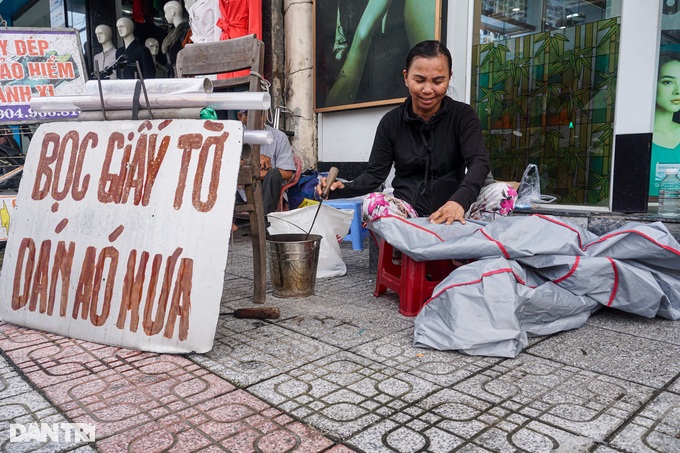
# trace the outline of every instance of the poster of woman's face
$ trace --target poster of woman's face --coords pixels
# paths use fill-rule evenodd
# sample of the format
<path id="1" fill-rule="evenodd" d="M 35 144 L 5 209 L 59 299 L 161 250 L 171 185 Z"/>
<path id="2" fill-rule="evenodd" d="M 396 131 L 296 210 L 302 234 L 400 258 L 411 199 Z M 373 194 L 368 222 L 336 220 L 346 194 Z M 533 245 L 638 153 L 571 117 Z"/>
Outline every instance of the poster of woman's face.
<path id="1" fill-rule="evenodd" d="M 398 103 L 402 101 L 408 94 L 402 73 L 409 50 L 416 44 L 424 40 L 441 39 L 442 0 L 316 0 L 315 5 L 315 110 L 320 112 Z"/>

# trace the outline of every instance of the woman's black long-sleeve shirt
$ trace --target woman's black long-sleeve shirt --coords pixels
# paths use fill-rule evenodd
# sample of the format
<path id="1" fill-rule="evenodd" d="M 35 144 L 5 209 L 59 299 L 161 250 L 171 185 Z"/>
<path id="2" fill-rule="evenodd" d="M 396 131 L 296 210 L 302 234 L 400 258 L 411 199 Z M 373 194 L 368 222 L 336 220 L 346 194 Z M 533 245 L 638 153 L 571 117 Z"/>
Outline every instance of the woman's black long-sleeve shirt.
<path id="1" fill-rule="evenodd" d="M 444 96 L 440 109 L 427 123 L 413 113 L 411 98 L 407 99 L 403 104 L 387 113 L 381 120 L 378 126 L 366 171 L 352 181 L 345 183 L 345 188 L 331 192 L 331 198 L 342 198 L 363 195 L 376 190 L 386 179 L 394 162 L 395 174 L 392 184 L 395 196 L 410 203 L 421 216 L 428 216 L 448 201 L 456 201 L 466 210 L 476 199 L 490 170 L 489 156 L 484 144 L 479 120 L 473 109 L 466 104 Z"/>

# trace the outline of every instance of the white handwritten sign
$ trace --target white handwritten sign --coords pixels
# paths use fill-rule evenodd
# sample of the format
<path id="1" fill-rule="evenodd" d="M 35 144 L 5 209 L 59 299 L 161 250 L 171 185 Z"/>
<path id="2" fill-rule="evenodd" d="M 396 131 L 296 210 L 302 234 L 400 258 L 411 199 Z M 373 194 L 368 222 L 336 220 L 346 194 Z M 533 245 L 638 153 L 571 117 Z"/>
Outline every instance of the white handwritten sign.
<path id="1" fill-rule="evenodd" d="M 63 123 L 41 124 L 30 143 L 0 277 L 0 317 L 7 322 L 81 339 L 156 352 L 205 352 L 211 350 L 221 301 L 243 132 L 239 121 L 176 120 Z"/>
<path id="2" fill-rule="evenodd" d="M 74 29 L 36 28 L 11 27 L 0 30 L 0 123 L 23 123 L 64 118 L 73 118 L 78 116 L 78 112 L 73 111 L 57 112 L 37 112 L 30 108 L 30 97 L 38 97 L 82 94 L 86 80 L 86 71 L 83 61 L 78 31 Z"/>

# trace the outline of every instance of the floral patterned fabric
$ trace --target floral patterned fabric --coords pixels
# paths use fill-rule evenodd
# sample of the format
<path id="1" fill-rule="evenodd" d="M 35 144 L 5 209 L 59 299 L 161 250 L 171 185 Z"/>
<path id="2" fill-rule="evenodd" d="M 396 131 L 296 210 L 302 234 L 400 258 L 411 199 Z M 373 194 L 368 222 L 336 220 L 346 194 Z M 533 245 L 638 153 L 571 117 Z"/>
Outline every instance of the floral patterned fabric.
<path id="1" fill-rule="evenodd" d="M 389 214 L 404 218 L 415 218 L 419 215 L 410 204 L 394 196 L 382 193 L 375 192 L 367 195 L 362 206 L 362 221 L 366 223 Z"/>
<path id="2" fill-rule="evenodd" d="M 483 187 L 477 199 L 471 206 L 468 212 L 466 213 L 466 217 L 475 220 L 490 221 L 494 220 L 497 216 L 506 216 L 514 210 L 516 200 L 518 195 L 516 190 L 508 184 L 503 182 L 497 182 Z"/>
<path id="3" fill-rule="evenodd" d="M 466 213 L 466 217 L 474 220 L 491 221 L 498 216 L 506 216 L 513 211 L 517 197 L 517 191 L 507 183 L 497 182 L 483 187 L 477 199 Z M 418 218 L 418 214 L 410 204 L 394 196 L 382 193 L 370 193 L 365 197 L 362 207 L 362 221 L 366 223 L 389 214 L 403 218 Z"/>

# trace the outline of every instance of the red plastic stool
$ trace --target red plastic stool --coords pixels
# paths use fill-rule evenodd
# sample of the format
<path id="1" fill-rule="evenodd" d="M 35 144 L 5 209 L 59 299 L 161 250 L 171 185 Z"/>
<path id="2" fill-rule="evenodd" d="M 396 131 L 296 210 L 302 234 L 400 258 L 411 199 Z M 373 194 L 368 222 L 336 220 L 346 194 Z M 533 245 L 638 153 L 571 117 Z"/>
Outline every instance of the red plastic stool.
<path id="1" fill-rule="evenodd" d="M 393 259 L 393 246 L 381 238 L 378 261 L 378 266 L 374 296 L 378 297 L 388 289 L 395 291 L 399 297 L 399 311 L 403 316 L 413 317 L 418 314 L 426 300 L 431 296 L 434 289 L 440 282 L 462 263 L 455 264 L 452 260 L 416 261 L 402 253 L 401 264 L 394 264 Z"/>

